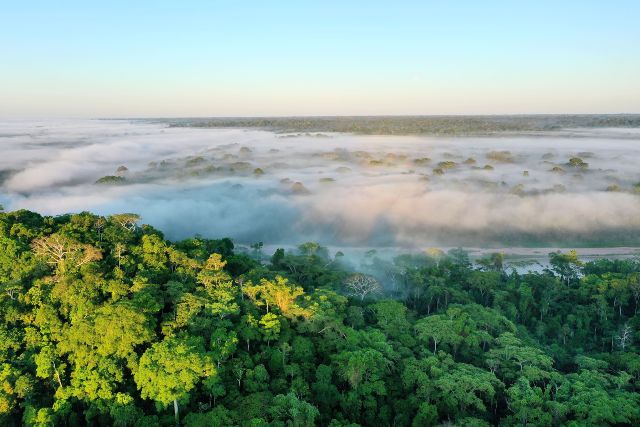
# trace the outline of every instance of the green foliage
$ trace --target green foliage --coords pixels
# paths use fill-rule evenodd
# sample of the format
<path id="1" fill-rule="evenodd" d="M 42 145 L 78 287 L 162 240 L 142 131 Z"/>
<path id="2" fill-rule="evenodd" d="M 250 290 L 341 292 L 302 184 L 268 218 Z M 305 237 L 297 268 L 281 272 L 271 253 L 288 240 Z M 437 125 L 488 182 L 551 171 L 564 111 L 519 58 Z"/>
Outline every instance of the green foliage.
<path id="1" fill-rule="evenodd" d="M 134 373 L 134 378 L 143 398 L 149 398 L 166 405 L 175 400 L 184 401 L 188 400 L 189 393 L 196 385 L 201 378 L 215 375 L 215 368 L 205 351 L 202 339 L 198 337 L 171 337 L 153 345 L 141 356 L 139 364 Z"/>
<path id="2" fill-rule="evenodd" d="M 577 157 L 573 157 L 569 159 L 568 165 L 575 168 L 586 169 L 588 168 L 588 163 L 584 162 L 581 158 Z"/>
<path id="3" fill-rule="evenodd" d="M 102 185 L 118 185 L 123 184 L 126 182 L 126 178 L 122 176 L 121 176 L 107 175 L 109 176 L 104 176 L 98 179 L 95 183 L 95 184 Z"/>
<path id="4" fill-rule="evenodd" d="M 640 118 L 636 115 L 560 115 L 554 116 L 540 115 L 520 116 L 373 116 L 351 117 L 320 117 L 244 118 L 170 119 L 170 125 L 175 126 L 198 127 L 214 127 L 257 128 L 285 132 L 339 132 L 384 135 L 427 134 L 432 135 L 482 135 L 500 132 L 555 130 L 569 128 L 594 127 L 640 127 Z"/>
<path id="5" fill-rule="evenodd" d="M 640 357 L 637 335 L 640 294 L 640 262 L 636 260 L 597 260 L 583 264 L 575 252 L 549 254 L 549 268 L 537 274 L 505 271 L 502 253 L 492 254 L 472 265 L 467 253 L 457 248 L 446 253 L 436 250 L 384 260 L 369 252 L 362 272 L 352 271 L 338 253 L 332 257 L 327 249 L 310 241 L 289 252 L 279 248 L 267 264 L 257 243 L 252 254 L 236 254 L 230 239 L 211 240 L 198 237 L 169 243 L 158 230 L 142 225 L 136 214 L 119 214 L 105 218 L 86 213 L 51 218 L 21 210 L 0 215 L 0 426 L 101 425 L 130 426 L 182 425 L 189 426 L 303 426 L 558 425 L 640 425 Z"/>

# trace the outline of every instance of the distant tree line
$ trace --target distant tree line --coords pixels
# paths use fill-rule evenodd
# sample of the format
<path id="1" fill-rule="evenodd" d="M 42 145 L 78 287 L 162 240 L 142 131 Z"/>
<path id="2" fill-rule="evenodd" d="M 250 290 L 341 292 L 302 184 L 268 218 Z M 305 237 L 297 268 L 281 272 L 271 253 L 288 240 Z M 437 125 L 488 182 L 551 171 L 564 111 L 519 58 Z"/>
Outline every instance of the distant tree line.
<path id="1" fill-rule="evenodd" d="M 255 128 L 285 133 L 306 132 L 343 132 L 361 134 L 394 135 L 413 135 L 417 134 L 438 135 L 479 135 L 506 132 L 531 132 L 548 131 L 572 128 L 613 128 L 640 127 L 640 114 L 610 114 L 608 115 L 502 115 L 480 116 L 339 116 L 317 117 L 267 117 L 245 118 L 202 118 L 164 119 L 172 126 L 178 127 L 237 128 Z"/>

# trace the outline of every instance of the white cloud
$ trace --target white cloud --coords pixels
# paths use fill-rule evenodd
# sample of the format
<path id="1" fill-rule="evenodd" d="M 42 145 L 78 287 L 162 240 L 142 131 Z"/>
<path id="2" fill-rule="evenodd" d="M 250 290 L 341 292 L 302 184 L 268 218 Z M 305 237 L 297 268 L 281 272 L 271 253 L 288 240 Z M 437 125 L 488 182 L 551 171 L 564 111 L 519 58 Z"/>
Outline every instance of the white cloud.
<path id="1" fill-rule="evenodd" d="M 9 209 L 26 208 L 49 214 L 89 210 L 104 214 L 126 211 L 140 212 L 145 221 L 165 231 L 168 237 L 181 238 L 197 233 L 213 237 L 229 236 L 246 243 L 262 240 L 271 244 L 293 244 L 312 239 L 328 244 L 364 246 L 498 245 L 555 244 L 559 242 L 615 244 L 616 239 L 640 240 L 640 196 L 633 192 L 633 186 L 640 178 L 637 168 L 640 158 L 639 137 L 613 130 L 562 132 L 545 136 L 521 136 L 481 138 L 453 138 L 333 135 L 329 138 L 311 135 L 290 137 L 257 130 L 168 128 L 164 125 L 140 122 L 86 121 L 0 122 L 0 171 L 4 170 L 0 201 Z M 114 174 L 119 165 L 127 166 L 127 186 L 94 186 L 99 177 Z M 501 164 L 486 157 L 491 150 L 509 150 L 515 162 Z M 590 165 L 584 171 L 566 166 L 568 159 L 579 154 Z M 439 177 L 432 172 L 440 161 L 454 161 L 457 166 Z M 294 184 L 299 181 L 310 194 L 302 194 Z M 414 159 L 431 158 L 430 164 L 415 164 Z M 551 173 L 553 166 L 563 167 L 564 173 Z M 261 168 L 266 174 L 254 176 L 253 169 Z M 469 157 L 476 160 L 476 164 L 464 164 Z M 478 170 L 489 163 L 494 170 Z M 618 187 L 622 192 L 604 191 Z"/>

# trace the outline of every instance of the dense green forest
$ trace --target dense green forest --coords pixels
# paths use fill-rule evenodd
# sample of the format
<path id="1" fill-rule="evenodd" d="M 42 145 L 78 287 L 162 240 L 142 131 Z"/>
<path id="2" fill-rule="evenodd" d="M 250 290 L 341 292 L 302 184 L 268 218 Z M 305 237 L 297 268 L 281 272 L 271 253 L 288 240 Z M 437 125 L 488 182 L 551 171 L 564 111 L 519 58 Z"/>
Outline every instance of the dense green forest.
<path id="1" fill-rule="evenodd" d="M 499 253 L 472 264 L 463 250 L 397 256 L 392 262 L 369 256 L 366 274 L 351 272 L 340 253 L 334 256 L 317 244 L 305 243 L 296 250 L 263 254 L 259 243 L 249 252 L 237 251 L 230 239 L 212 240 L 196 237 L 178 242 L 165 241 L 162 233 L 129 214 L 101 217 L 86 213 L 47 218 L 27 210 L 0 214 L 0 425 L 55 426 L 146 426 L 178 424 L 188 426 L 338 426 L 640 425 L 640 349 L 636 344 L 640 290 L 640 260 L 601 260 L 582 264 L 573 252 L 550 254 L 549 270 L 524 274 L 505 268 Z"/>

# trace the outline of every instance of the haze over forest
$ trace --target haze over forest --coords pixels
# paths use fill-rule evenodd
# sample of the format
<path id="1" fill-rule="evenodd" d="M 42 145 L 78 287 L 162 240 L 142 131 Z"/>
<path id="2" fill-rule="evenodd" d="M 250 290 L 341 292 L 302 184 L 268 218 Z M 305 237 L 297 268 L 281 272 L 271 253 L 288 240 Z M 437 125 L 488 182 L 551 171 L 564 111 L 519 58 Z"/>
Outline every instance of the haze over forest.
<path id="1" fill-rule="evenodd" d="M 0 124 L 0 138 L 5 155 L 0 159 L 1 201 L 8 210 L 25 208 L 51 214 L 92 210 L 99 213 L 137 212 L 149 223 L 163 229 L 171 239 L 199 234 L 209 237 L 228 236 L 245 245 L 261 241 L 274 245 L 291 245 L 310 240 L 337 247 L 395 247 L 421 249 L 433 246 L 508 247 L 635 246 L 640 242 L 640 176 L 637 170 L 640 154 L 638 116 L 518 116 L 514 117 L 377 118 L 225 119 L 7 121 Z M 348 123 L 355 133 L 340 132 Z"/>
<path id="2" fill-rule="evenodd" d="M 0 425 L 40 427 L 57 425 L 226 427 L 489 426 L 637 425 L 640 420 L 638 313 L 640 302 L 640 174 L 640 116 L 631 115 L 602 116 L 255 118 L 120 120 L 17 120 L 0 122 L 0 201 L 7 212 L 0 212 Z"/>

